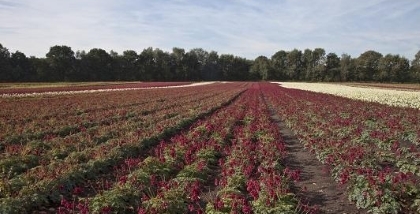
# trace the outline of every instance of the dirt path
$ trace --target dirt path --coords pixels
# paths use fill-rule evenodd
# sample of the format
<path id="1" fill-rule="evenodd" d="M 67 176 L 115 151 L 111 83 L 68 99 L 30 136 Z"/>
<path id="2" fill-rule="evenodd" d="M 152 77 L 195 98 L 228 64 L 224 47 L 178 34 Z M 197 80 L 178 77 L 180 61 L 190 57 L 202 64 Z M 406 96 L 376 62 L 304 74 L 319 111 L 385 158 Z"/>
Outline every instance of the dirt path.
<path id="1" fill-rule="evenodd" d="M 294 189 L 298 192 L 298 196 L 312 206 L 318 206 L 321 213 L 334 214 L 363 214 L 367 211 L 359 210 L 349 201 L 345 193 L 345 188 L 338 185 L 326 171 L 323 164 L 316 159 L 314 154 L 312 154 L 304 148 L 303 144 L 299 142 L 292 131 L 275 115 L 272 115 L 273 120 L 277 122 L 280 128 L 280 131 L 286 143 L 286 146 L 288 153 L 286 160 L 286 165 L 291 168 L 296 170 L 297 169 L 301 171 L 300 181 L 294 184 Z"/>

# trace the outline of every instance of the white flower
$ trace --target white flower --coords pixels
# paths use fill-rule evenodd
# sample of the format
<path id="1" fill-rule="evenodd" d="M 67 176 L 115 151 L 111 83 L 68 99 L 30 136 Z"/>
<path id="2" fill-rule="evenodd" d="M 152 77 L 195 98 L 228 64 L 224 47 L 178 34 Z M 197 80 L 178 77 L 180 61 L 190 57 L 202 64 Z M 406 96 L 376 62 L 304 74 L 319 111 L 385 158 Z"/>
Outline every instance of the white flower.
<path id="1" fill-rule="evenodd" d="M 406 91 L 391 89 L 360 87 L 349 86 L 336 84 L 318 83 L 307 83 L 285 82 L 278 83 L 283 87 L 288 88 L 292 88 L 316 92 L 330 94 L 360 100 L 372 102 L 377 102 L 383 104 L 394 106 L 417 108 L 420 108 L 420 91 Z"/>

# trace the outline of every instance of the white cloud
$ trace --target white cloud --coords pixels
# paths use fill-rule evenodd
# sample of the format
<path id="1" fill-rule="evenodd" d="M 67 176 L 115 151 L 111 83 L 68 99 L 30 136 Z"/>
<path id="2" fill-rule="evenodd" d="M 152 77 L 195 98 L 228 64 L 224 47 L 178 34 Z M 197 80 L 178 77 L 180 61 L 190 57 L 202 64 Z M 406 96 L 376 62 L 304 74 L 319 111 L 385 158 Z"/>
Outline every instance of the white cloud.
<path id="1" fill-rule="evenodd" d="M 0 0 L 0 42 L 6 47 L 12 50 L 19 50 L 29 55 L 44 56 L 52 45 L 69 45 L 75 50 L 88 50 L 92 48 L 102 48 L 108 51 L 112 49 L 120 53 L 130 48 L 139 52 L 148 46 L 170 51 L 174 46 L 188 49 L 201 47 L 209 51 L 214 50 L 220 53 L 229 53 L 252 59 L 260 55 L 270 56 L 279 50 L 303 49 L 320 47 L 325 48 L 327 52 L 348 53 L 355 57 L 367 50 L 372 49 L 384 53 L 400 54 L 411 59 L 420 48 L 418 40 L 420 33 L 420 12 L 420 2 L 407 0 L 393 1 L 389 0 L 355 1 L 333 0 L 282 0 L 278 1 L 226 0 L 203 1 L 183 0 L 172 1 L 96 0 L 84 1 L 22 0 L 18 1 Z"/>

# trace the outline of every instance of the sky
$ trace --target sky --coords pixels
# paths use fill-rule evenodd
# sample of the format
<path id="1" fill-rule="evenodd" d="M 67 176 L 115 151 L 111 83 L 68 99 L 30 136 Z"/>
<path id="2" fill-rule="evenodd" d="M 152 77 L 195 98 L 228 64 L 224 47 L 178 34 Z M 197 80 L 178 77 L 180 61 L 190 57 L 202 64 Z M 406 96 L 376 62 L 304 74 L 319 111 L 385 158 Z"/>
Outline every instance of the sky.
<path id="1" fill-rule="evenodd" d="M 367 50 L 374 50 L 383 54 L 398 54 L 412 60 L 420 48 L 420 0 L 258 0 L 208 0 L 204 1 L 194 0 L 0 0 L 0 43 L 11 52 L 20 51 L 29 56 L 44 57 L 53 45 L 69 45 L 73 51 L 82 50 L 88 51 L 93 48 L 101 48 L 108 51 L 114 50 L 120 54 L 126 50 L 134 50 L 139 53 L 145 48 L 152 47 L 171 52 L 173 47 L 183 48 L 187 51 L 196 48 L 253 59 L 261 55 L 270 57 L 279 50 L 291 51 L 295 48 L 301 50 L 307 49 L 324 48 L 327 53 L 332 52 L 338 55 L 345 53 L 355 58 Z"/>

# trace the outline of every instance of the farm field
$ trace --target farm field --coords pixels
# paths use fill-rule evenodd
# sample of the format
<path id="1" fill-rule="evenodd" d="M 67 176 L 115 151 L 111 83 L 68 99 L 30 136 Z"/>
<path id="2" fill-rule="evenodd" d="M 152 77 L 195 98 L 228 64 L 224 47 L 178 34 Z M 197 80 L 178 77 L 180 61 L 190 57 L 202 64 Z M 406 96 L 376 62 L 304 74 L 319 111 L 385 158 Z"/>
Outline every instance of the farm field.
<path id="1" fill-rule="evenodd" d="M 383 88 L 388 89 L 407 90 L 412 90 L 416 91 L 420 90 L 420 84 L 410 84 L 406 83 L 402 84 L 398 84 L 394 83 L 395 84 L 389 83 L 345 83 L 342 85 L 346 85 L 358 87 L 368 87 Z"/>
<path id="2" fill-rule="evenodd" d="M 182 86 L 192 84 L 189 82 L 94 82 L 68 83 L 62 82 L 64 83 L 16 83 L 12 84 L 4 83 L 0 83 L 0 95 L 4 97 L 7 96 L 15 96 L 19 95 L 32 96 L 38 95 L 41 93 L 46 93 L 53 94 L 63 92 L 91 92 L 97 90 L 132 90 L 144 88 L 166 87 Z"/>
<path id="3" fill-rule="evenodd" d="M 420 91 L 416 89 L 415 84 L 399 84 L 401 85 L 393 84 L 344 84 L 319 83 L 284 82 L 286 83 L 279 83 L 282 87 L 299 89 L 304 90 L 323 93 L 335 95 L 348 98 L 361 100 L 369 102 L 375 102 L 393 106 L 416 108 L 420 109 Z"/>
<path id="4" fill-rule="evenodd" d="M 288 141 L 281 133 L 281 128 L 278 123 L 284 123 L 294 134 L 309 155 L 316 157 L 325 170 L 321 172 L 334 179 L 340 187 L 336 190 L 344 193 L 354 208 L 346 212 L 401 213 L 420 213 L 420 110 L 415 107 L 404 107 L 365 101 L 286 87 L 282 83 L 254 82 L 236 82 L 224 83 L 216 82 L 209 84 L 173 83 L 136 83 L 135 87 L 125 84 L 112 84 L 111 89 L 162 87 L 148 90 L 98 90 L 94 84 L 82 86 L 90 93 L 53 93 L 56 87 L 42 88 L 37 91 L 22 88 L 22 93 L 38 93 L 33 96 L 4 96 L 0 98 L 0 213 L 229 213 L 335 213 L 321 204 L 311 203 L 304 197 L 308 190 L 296 188 L 303 179 L 300 175 L 305 173 L 292 167 L 287 158 L 293 151 L 288 150 Z M 66 90 L 75 91 L 71 86 L 65 86 Z M 166 87 L 188 85 L 192 87 Z"/>

